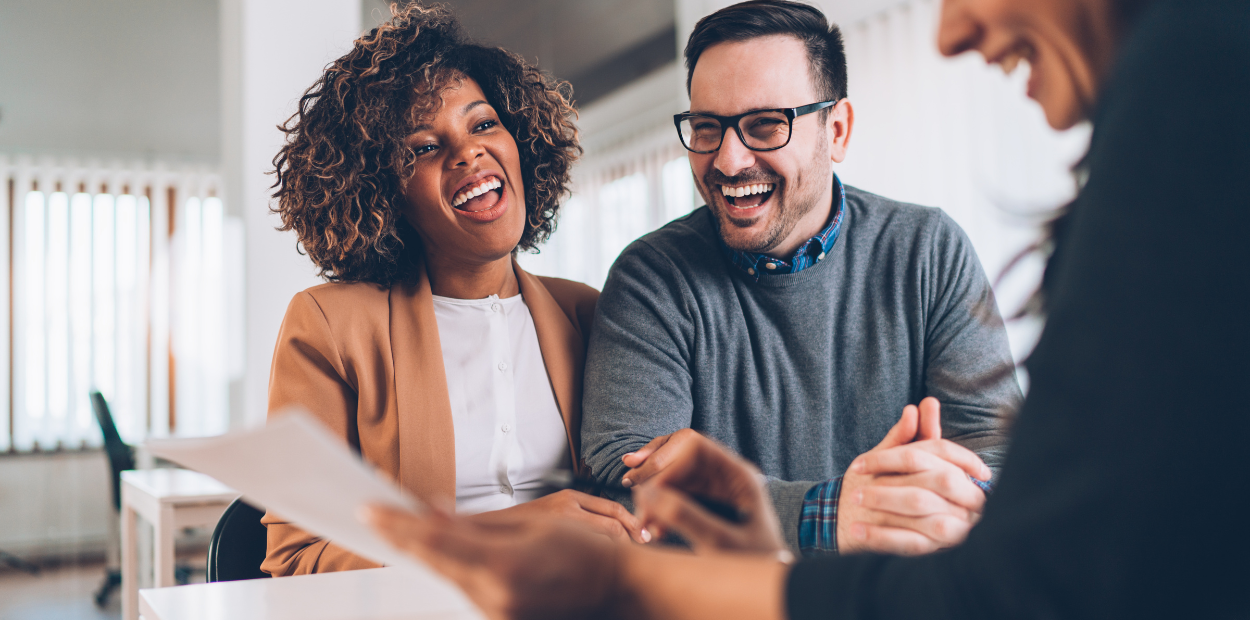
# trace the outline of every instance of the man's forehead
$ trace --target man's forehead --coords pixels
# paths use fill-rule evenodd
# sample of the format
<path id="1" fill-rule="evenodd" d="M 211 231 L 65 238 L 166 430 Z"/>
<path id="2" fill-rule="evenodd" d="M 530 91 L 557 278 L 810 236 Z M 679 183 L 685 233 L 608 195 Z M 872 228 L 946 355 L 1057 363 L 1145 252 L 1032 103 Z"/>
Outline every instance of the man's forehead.
<path id="1" fill-rule="evenodd" d="M 775 35 L 740 41 L 719 43 L 704 50 L 697 61 L 691 81 L 691 111 L 718 114 L 735 114 L 754 109 L 786 107 L 796 107 L 815 102 L 809 62 L 805 46 L 797 38 L 786 35 Z"/>

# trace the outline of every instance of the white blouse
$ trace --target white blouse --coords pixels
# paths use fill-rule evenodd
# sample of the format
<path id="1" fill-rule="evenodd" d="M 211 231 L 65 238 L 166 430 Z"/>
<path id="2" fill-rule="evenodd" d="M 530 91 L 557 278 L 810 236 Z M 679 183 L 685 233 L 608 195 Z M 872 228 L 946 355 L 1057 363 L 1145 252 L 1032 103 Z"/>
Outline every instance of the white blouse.
<path id="1" fill-rule="evenodd" d="M 570 467 L 570 453 L 566 434 L 540 350 L 532 317 L 520 295 L 504 299 L 494 295 L 484 299 L 466 300 L 434 296 L 433 300 L 454 423 L 457 512 L 470 514 L 506 508 L 538 498 L 549 491 L 542 486 L 542 477 L 553 469 Z"/>

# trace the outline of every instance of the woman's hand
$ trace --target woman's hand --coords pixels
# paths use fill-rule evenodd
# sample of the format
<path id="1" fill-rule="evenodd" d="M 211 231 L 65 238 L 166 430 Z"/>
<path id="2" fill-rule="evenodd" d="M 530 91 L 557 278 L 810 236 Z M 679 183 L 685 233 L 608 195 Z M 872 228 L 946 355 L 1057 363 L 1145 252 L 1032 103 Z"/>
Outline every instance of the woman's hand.
<path id="1" fill-rule="evenodd" d="M 468 517 L 470 521 L 485 525 L 515 522 L 519 520 L 546 517 L 557 517 L 581 523 L 590 530 L 617 541 L 633 540 L 639 544 L 651 541 L 651 534 L 644 530 L 641 522 L 618 502 L 572 490 L 561 490 L 538 499 L 505 509 L 481 513 Z"/>
<path id="2" fill-rule="evenodd" d="M 608 539 L 578 523 L 558 518 L 545 518 L 536 510 L 521 515 L 518 510 L 547 498 L 511 508 L 466 518 L 431 511 L 422 516 L 379 505 L 366 509 L 361 517 L 398 549 L 420 559 L 463 589 L 470 599 L 490 618 L 626 618 L 630 615 L 626 605 L 633 598 L 621 596 L 622 553 L 633 546 Z M 557 505 L 569 502 L 567 498 L 549 502 Z M 478 518 L 492 514 L 490 519 Z"/>
<path id="3" fill-rule="evenodd" d="M 681 433 L 679 440 L 665 442 L 665 464 L 634 491 L 634 499 L 644 526 L 656 536 L 670 530 L 677 532 L 691 543 L 695 551 L 737 551 L 776 555 L 788 552 L 763 476 L 755 467 L 712 440 L 693 432 Z M 702 506 L 695 498 L 704 498 L 727 504 L 735 508 L 741 517 L 740 522 L 734 523 L 717 516 Z"/>
<path id="4" fill-rule="evenodd" d="M 788 566 L 767 557 L 733 554 L 710 557 L 612 541 L 573 522 L 550 518 L 504 517 L 488 525 L 434 511 L 418 515 L 387 507 L 375 506 L 367 509 L 361 517 L 393 545 L 422 561 L 460 587 L 489 618 L 562 620 L 580 618 L 635 620 L 660 616 L 677 620 L 713 618 L 720 620 L 779 620 L 785 616 L 784 594 Z"/>
<path id="5" fill-rule="evenodd" d="M 668 435 L 656 437 L 642 448 L 622 456 L 622 462 L 631 470 L 622 476 L 621 484 L 628 488 L 640 485 L 667 468 L 682 450 L 687 443 L 703 439 L 702 435 L 691 429 L 685 428 Z"/>

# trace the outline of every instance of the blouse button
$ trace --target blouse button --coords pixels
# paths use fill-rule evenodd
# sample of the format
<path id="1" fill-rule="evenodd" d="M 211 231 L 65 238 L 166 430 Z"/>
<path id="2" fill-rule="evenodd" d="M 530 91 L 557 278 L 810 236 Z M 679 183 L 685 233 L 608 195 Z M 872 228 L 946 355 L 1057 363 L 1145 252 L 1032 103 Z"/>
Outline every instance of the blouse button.
<path id="1" fill-rule="evenodd" d="M 510 428 L 511 427 L 507 424 L 503 424 L 500 428 L 501 428 L 501 431 L 505 433 L 509 432 Z"/>
<path id="2" fill-rule="evenodd" d="M 502 308 L 501 304 L 496 302 L 491 305 L 491 310 L 496 313 L 501 312 Z"/>
<path id="3" fill-rule="evenodd" d="M 507 363 L 505 362 L 500 362 L 498 365 L 498 369 L 501 371 L 506 371 L 508 367 Z"/>

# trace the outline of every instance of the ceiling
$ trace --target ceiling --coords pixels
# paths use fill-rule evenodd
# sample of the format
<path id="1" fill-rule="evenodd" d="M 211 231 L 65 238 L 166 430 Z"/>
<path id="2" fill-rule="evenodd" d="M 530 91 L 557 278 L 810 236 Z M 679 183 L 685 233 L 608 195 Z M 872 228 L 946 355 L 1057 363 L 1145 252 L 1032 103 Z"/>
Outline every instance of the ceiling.
<path id="1" fill-rule="evenodd" d="M 675 0 L 443 0 L 454 11 L 469 35 L 482 42 L 500 46 L 520 54 L 546 71 L 573 84 L 576 103 L 584 105 L 675 59 L 677 55 Z M 846 26 L 907 0 L 814 0 L 832 21 Z M 389 14 L 389 0 L 362 0 L 363 26 L 370 29 Z M 730 2 L 710 0 L 722 6 Z"/>
<path id="2" fill-rule="evenodd" d="M 481 42 L 500 46 L 523 56 L 544 70 L 573 84 L 576 102 L 583 105 L 674 59 L 676 54 L 675 10 L 673 0 L 444 0 L 452 9 L 469 35 Z M 364 27 L 372 27 L 386 11 L 387 0 L 363 0 Z"/>

